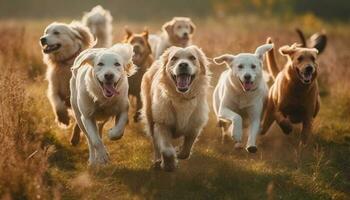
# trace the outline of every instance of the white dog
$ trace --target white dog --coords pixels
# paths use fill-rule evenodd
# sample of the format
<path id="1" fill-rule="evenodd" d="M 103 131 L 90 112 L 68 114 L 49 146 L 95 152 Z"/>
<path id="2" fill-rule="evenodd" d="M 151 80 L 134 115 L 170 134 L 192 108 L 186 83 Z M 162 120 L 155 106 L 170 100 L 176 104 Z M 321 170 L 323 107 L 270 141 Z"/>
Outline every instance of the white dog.
<path id="1" fill-rule="evenodd" d="M 120 139 L 123 135 L 125 126 L 128 120 L 128 110 L 129 106 L 128 93 L 128 81 L 127 77 L 133 74 L 136 68 L 132 62 L 133 48 L 130 44 L 116 44 L 109 49 L 99 48 L 89 49 L 81 53 L 77 58 L 72 69 L 73 75 L 70 82 L 71 96 L 71 103 L 77 122 L 79 126 L 85 134 L 88 140 L 89 150 L 89 161 L 90 165 L 100 164 L 104 164 L 108 161 L 109 157 L 101 138 L 100 134 L 102 127 L 97 128 L 97 121 L 106 122 L 110 117 L 115 117 L 115 126 L 109 132 L 109 138 L 112 140 Z"/>
<path id="2" fill-rule="evenodd" d="M 142 112 L 147 132 L 152 136 L 155 155 L 155 166 L 160 166 L 167 171 L 171 171 L 175 169 L 177 159 L 187 159 L 190 155 L 192 147 L 197 137 L 206 123 L 207 123 L 209 110 L 206 97 L 210 83 L 210 75 L 207 58 L 201 50 L 195 46 L 190 46 L 185 48 L 175 47 L 168 48 L 158 61 L 157 60 L 143 76 L 141 87 L 141 96 L 143 105 Z M 177 154 L 172 144 L 172 138 L 184 137 L 183 143 Z"/>
<path id="3" fill-rule="evenodd" d="M 255 54 L 247 53 L 243 53 L 236 55 L 227 54 L 214 58 L 214 62 L 217 64 L 225 63 L 228 67 L 228 69 L 222 73 L 213 94 L 213 100 L 214 110 L 222 130 L 223 138 L 226 136 L 227 127 L 227 123 L 231 123 L 231 135 L 236 141 L 235 148 L 241 148 L 242 146 L 243 120 L 249 120 L 250 126 L 248 141 L 246 147 L 247 151 L 254 154 L 257 150 L 256 143 L 256 138 L 260 128 L 260 123 L 264 105 L 268 94 L 268 87 L 266 82 L 263 77 L 263 55 L 274 47 L 272 44 L 265 44 L 256 49 Z"/>
<path id="4" fill-rule="evenodd" d="M 191 20 L 190 18 L 182 17 L 175 17 L 170 21 L 165 23 L 162 28 L 162 32 L 159 36 L 157 35 L 150 35 L 149 40 L 153 54 L 154 58 L 158 59 L 166 49 L 172 46 L 182 47 L 186 47 L 192 44 L 192 36 L 194 32 L 195 28 L 195 26 Z"/>
<path id="5" fill-rule="evenodd" d="M 90 12 L 85 13 L 82 19 L 82 23 L 88 27 L 97 40 L 97 45 L 96 43 L 95 47 L 110 47 L 112 44 L 112 21 L 113 19 L 109 11 L 104 9 L 102 6 L 98 5 L 93 8 Z"/>
<path id="6" fill-rule="evenodd" d="M 75 59 L 79 54 L 80 52 L 93 45 L 93 37 L 87 27 L 86 27 L 79 23 L 75 22 L 68 24 L 54 22 L 45 28 L 44 34 L 40 39 L 40 43 L 42 47 L 44 61 L 48 66 L 46 74 L 46 77 L 48 81 L 48 90 L 47 94 L 55 114 L 56 122 L 65 126 L 69 125 L 70 118 L 69 120 L 68 109 L 70 108 L 70 104 L 69 97 L 70 99 L 69 81 L 71 77 L 71 68 Z M 71 141 L 72 144 L 78 144 L 80 132 L 79 127 L 75 125 L 72 136 Z"/>

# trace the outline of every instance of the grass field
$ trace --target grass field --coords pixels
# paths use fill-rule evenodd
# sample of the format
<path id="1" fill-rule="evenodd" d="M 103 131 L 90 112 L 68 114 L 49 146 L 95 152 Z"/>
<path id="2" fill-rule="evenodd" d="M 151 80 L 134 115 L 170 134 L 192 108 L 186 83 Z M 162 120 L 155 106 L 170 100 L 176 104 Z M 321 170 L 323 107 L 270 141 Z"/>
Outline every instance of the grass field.
<path id="1" fill-rule="evenodd" d="M 151 170 L 152 158 L 152 150 L 149 138 L 145 136 L 142 125 L 130 122 L 122 139 L 118 141 L 110 141 L 104 136 L 104 140 L 111 157 L 111 162 L 106 166 L 95 169 L 87 168 L 88 151 L 86 140 L 76 147 L 69 146 L 69 138 L 71 129 L 63 130 L 56 125 L 46 94 L 47 83 L 44 77 L 46 67 L 43 63 L 38 39 L 49 21 L 0 21 L 0 67 L 2 73 L 0 77 L 0 145 L 0 198 L 5 199 L 250 199 L 337 199 L 341 200 L 350 199 L 350 78 L 349 24 L 333 25 L 308 19 L 283 24 L 279 21 L 269 20 L 260 21 L 254 16 L 232 18 L 222 21 L 211 19 L 194 21 L 197 26 L 194 43 L 201 47 L 209 58 L 225 53 L 253 52 L 258 45 L 263 44 L 268 36 L 272 36 L 277 47 L 299 41 L 293 28 L 306 26 L 307 34 L 323 28 L 327 30 L 329 42 L 325 52 L 319 58 L 320 64 L 321 110 L 316 120 L 314 132 L 306 149 L 298 147 L 299 128 L 287 137 L 275 125 L 266 136 L 258 138 L 259 151 L 255 154 L 234 150 L 233 143 L 222 145 L 219 130 L 212 112 L 209 121 L 194 148 L 190 160 L 179 161 L 179 168 L 173 173 Z M 131 30 L 141 31 L 145 24 L 125 22 L 119 22 L 114 27 L 114 42 L 121 41 L 124 34 L 123 28 L 126 24 Z M 221 66 L 210 65 L 213 75 L 212 86 L 215 86 L 218 76 L 225 68 Z M 151 31 L 156 32 L 162 24 L 146 24 Z M 284 59 L 279 56 L 279 62 L 283 63 Z"/>

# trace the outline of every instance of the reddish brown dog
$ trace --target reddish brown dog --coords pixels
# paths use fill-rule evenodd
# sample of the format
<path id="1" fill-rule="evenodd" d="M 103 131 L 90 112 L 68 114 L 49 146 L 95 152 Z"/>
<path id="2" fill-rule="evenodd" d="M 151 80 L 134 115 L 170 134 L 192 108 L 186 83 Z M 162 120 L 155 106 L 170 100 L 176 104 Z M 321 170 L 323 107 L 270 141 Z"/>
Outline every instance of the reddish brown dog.
<path id="1" fill-rule="evenodd" d="M 142 78 L 147 69 L 152 65 L 153 61 L 152 53 L 151 48 L 148 42 L 148 31 L 146 30 L 140 34 L 133 34 L 130 30 L 126 29 L 126 34 L 124 42 L 128 43 L 132 45 L 134 49 L 133 63 L 137 66 L 137 72 L 132 76 L 128 78 L 129 84 L 129 95 L 136 97 L 136 112 L 134 115 L 134 122 L 138 122 L 140 114 L 139 110 L 141 109 L 142 105 L 140 94 L 141 92 L 141 84 Z"/>
<path id="2" fill-rule="evenodd" d="M 284 68 L 280 72 L 276 62 L 273 50 L 268 52 L 267 62 L 269 71 L 274 80 L 274 82 L 269 91 L 269 95 L 263 119 L 261 134 L 265 134 L 273 122 L 276 121 L 285 134 L 289 134 L 293 128 L 292 124 L 298 123 L 302 123 L 301 137 L 303 144 L 305 144 L 308 136 L 312 130 L 312 123 L 319 110 L 319 91 L 316 79 L 318 71 L 318 64 L 316 60 L 318 52 L 316 48 L 301 48 L 296 43 L 291 46 L 282 46 L 279 50 L 280 54 L 287 57 L 288 60 Z M 268 38 L 267 43 L 272 43 L 271 38 Z"/>

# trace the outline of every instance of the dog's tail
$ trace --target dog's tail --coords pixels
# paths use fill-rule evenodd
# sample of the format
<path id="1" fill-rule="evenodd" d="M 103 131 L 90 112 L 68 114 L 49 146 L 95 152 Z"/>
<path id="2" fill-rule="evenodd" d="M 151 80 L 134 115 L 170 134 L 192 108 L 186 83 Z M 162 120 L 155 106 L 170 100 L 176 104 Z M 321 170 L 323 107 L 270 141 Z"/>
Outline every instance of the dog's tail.
<path id="1" fill-rule="evenodd" d="M 316 48 L 317 49 L 319 53 L 317 54 L 321 54 L 324 50 L 326 46 L 327 42 L 327 36 L 325 32 L 325 31 L 314 33 L 306 42 L 306 39 L 302 31 L 298 28 L 296 28 L 296 31 L 300 38 L 302 47 L 312 48 Z"/>
<path id="2" fill-rule="evenodd" d="M 274 48 L 271 49 L 271 50 L 267 52 L 267 57 L 266 62 L 267 60 L 267 66 L 269 73 L 273 79 L 274 80 L 276 79 L 277 75 L 279 72 L 280 71 L 277 65 L 276 59 L 275 57 Z M 267 44 L 271 44 L 273 43 L 271 38 L 269 37 L 266 42 Z"/>

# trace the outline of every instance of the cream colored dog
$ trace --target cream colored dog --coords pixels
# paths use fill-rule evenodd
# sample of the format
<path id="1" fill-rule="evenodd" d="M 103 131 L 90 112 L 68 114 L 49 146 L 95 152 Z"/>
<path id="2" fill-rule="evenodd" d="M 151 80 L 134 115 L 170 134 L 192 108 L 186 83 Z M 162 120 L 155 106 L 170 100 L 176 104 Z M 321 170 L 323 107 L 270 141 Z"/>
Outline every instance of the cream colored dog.
<path id="1" fill-rule="evenodd" d="M 182 17 L 175 17 L 170 21 L 165 23 L 162 28 L 162 33 L 159 35 L 150 35 L 149 40 L 152 49 L 153 55 L 155 59 L 158 59 L 166 49 L 172 46 L 182 47 L 186 47 L 192 44 L 192 36 L 195 30 L 195 26 L 191 20 L 190 18 Z"/>
<path id="2" fill-rule="evenodd" d="M 98 5 L 93 8 L 90 12 L 85 13 L 82 19 L 82 23 L 88 27 L 97 40 L 97 45 L 96 43 L 95 47 L 110 47 L 112 44 L 112 23 L 113 19 L 109 11 L 104 9 L 102 6 Z"/>
<path id="3" fill-rule="evenodd" d="M 85 50 L 77 58 L 72 69 L 73 75 L 70 82 L 71 96 L 71 103 L 78 124 L 85 134 L 88 140 L 89 150 L 89 165 L 104 164 L 108 161 L 109 157 L 101 138 L 100 134 L 102 127 L 97 128 L 96 121 L 101 121 L 103 126 L 104 122 L 110 118 L 115 117 L 115 126 L 109 130 L 109 139 L 114 140 L 120 139 L 123 135 L 128 119 L 128 110 L 129 106 L 128 93 L 128 81 L 127 77 L 133 74 L 136 68 L 132 62 L 133 48 L 130 44 L 117 44 L 109 48 L 97 48 Z"/>
<path id="4" fill-rule="evenodd" d="M 190 46 L 185 48 L 177 47 L 170 47 L 151 67 L 144 75 L 141 86 L 141 96 L 143 105 L 142 112 L 147 132 L 152 136 L 155 154 L 155 166 L 159 166 L 166 171 L 171 171 L 175 169 L 177 160 L 176 158 L 185 159 L 189 157 L 193 145 L 197 137 L 206 123 L 207 123 L 209 110 L 206 97 L 209 89 L 210 81 L 207 58 L 201 50 L 195 46 Z M 183 144 L 177 154 L 172 144 L 172 139 L 176 138 L 184 136 Z"/>
<path id="5" fill-rule="evenodd" d="M 69 120 L 68 109 L 70 108 L 70 104 L 69 97 L 70 99 L 69 81 L 71 77 L 71 68 L 75 59 L 81 51 L 93 45 L 93 37 L 89 31 L 88 28 L 76 22 L 72 22 L 71 24 L 67 24 L 54 22 L 45 28 L 44 34 L 40 39 L 40 43 L 42 47 L 44 61 L 48 67 L 46 74 L 46 77 L 48 81 L 48 90 L 47 94 L 55 114 L 56 122 L 65 126 L 69 125 L 70 118 Z M 80 132 L 79 127 L 75 124 L 71 140 L 72 144 L 77 144 L 80 139 L 73 136 L 79 136 Z"/>
<path id="6" fill-rule="evenodd" d="M 231 124 L 231 135 L 236 141 L 235 148 L 242 148 L 243 120 L 249 120 L 250 126 L 248 141 L 246 147 L 247 151 L 254 154 L 257 150 L 256 143 L 256 138 L 260 128 L 260 123 L 264 104 L 268 94 L 268 87 L 266 82 L 263 77 L 263 57 L 265 53 L 273 48 L 273 44 L 266 44 L 257 48 L 254 54 L 248 53 L 243 53 L 236 55 L 227 54 L 214 58 L 214 63 L 219 64 L 225 63 L 228 69 L 222 73 L 213 94 L 213 98 L 214 110 L 222 130 L 223 138 L 226 136 L 228 127 L 227 124 Z"/>

